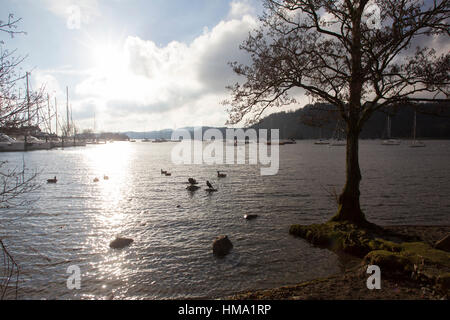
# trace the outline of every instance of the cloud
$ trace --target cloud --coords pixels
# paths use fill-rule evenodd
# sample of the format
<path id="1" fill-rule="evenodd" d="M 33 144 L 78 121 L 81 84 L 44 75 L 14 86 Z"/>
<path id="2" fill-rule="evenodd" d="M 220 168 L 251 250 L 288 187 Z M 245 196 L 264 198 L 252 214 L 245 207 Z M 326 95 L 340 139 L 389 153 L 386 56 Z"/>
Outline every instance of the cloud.
<path id="1" fill-rule="evenodd" d="M 93 18 L 99 16 L 100 12 L 98 0 L 42 0 L 45 7 L 50 11 L 56 15 L 61 17 L 65 19 L 68 28 L 77 28 L 81 27 L 81 24 L 89 24 Z"/>
<path id="2" fill-rule="evenodd" d="M 53 75 L 44 71 L 40 70 L 37 70 L 32 73 L 32 86 L 35 90 L 39 90 L 39 88 L 45 88 L 45 91 L 49 93 L 50 94 L 54 95 L 55 94 L 60 95 L 64 92 L 61 89 L 58 79 Z"/>
<path id="3" fill-rule="evenodd" d="M 253 15 L 255 10 L 254 9 L 250 4 L 248 0 L 243 0 L 245 1 L 232 1 L 230 4 L 230 11 L 228 15 L 228 18 L 233 19 L 239 19 L 246 15 Z"/>
<path id="4" fill-rule="evenodd" d="M 191 125 L 224 125 L 227 117 L 224 107 L 220 103 L 227 95 L 226 86 L 235 83 L 237 79 L 228 62 L 235 61 L 248 62 L 249 58 L 238 47 L 257 25 L 257 20 L 249 15 L 245 15 L 238 19 L 223 20 L 210 30 L 205 29 L 202 34 L 189 43 L 173 41 L 165 46 L 159 46 L 150 40 L 145 40 L 135 36 L 129 36 L 119 45 L 104 52 L 101 58 L 102 62 L 90 71 L 90 75 L 76 85 L 75 92 L 79 99 L 93 98 L 99 102 L 97 119 L 102 118 L 105 126 L 119 130 L 139 130 Z"/>

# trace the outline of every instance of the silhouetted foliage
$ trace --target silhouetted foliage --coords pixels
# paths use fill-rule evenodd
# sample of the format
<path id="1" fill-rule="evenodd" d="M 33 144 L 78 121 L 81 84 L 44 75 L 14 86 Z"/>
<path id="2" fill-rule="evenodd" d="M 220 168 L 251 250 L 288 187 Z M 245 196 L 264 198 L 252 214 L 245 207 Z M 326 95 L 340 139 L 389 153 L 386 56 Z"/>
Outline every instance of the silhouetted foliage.
<path id="1" fill-rule="evenodd" d="M 251 65 L 232 63 L 233 70 L 246 81 L 242 83 L 237 83 L 230 87 L 231 99 L 223 103 L 229 106 L 229 123 L 235 124 L 244 121 L 251 123 L 258 121 L 267 108 L 285 106 L 296 102 L 291 91 L 301 89 L 316 102 L 328 103 L 336 107 L 341 119 L 345 121 L 347 138 L 346 183 L 340 196 L 338 213 L 333 217 L 333 221 L 348 221 L 363 225 L 367 223 L 359 203 L 361 174 L 359 164 L 358 141 L 361 130 L 369 118 L 379 109 L 388 112 L 399 105 L 411 102 L 444 100 L 448 101 L 450 77 L 449 71 L 450 53 L 438 55 L 433 48 L 417 47 L 414 53 L 410 51 L 412 44 L 420 37 L 434 36 L 436 40 L 444 36 L 448 42 L 450 0 L 426 1 L 407 0 L 403 1 L 378 0 L 372 1 L 380 12 L 376 26 L 366 23 L 374 17 L 374 11 L 369 11 L 369 0 L 345 0 L 341 1 L 323 0 L 264 0 L 265 11 L 260 19 L 260 27 L 252 32 L 240 47 L 251 56 Z"/>

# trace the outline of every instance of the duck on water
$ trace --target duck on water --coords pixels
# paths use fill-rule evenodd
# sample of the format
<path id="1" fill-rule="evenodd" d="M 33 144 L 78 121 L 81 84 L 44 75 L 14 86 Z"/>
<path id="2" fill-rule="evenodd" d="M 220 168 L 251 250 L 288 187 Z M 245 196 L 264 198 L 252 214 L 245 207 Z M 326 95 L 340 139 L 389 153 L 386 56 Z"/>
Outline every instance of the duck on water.
<path id="1" fill-rule="evenodd" d="M 193 178 L 188 178 L 188 182 L 190 185 L 185 188 L 190 191 L 195 191 L 201 188 L 196 185 L 197 184 L 199 183 Z"/>
<path id="2" fill-rule="evenodd" d="M 54 178 L 50 179 L 47 179 L 47 183 L 57 183 L 57 179 L 55 175 Z"/>
<path id="3" fill-rule="evenodd" d="M 205 189 L 206 191 L 211 192 L 215 192 L 218 190 L 216 189 L 215 189 L 209 181 L 206 181 L 206 183 L 208 187 L 209 188 Z"/>

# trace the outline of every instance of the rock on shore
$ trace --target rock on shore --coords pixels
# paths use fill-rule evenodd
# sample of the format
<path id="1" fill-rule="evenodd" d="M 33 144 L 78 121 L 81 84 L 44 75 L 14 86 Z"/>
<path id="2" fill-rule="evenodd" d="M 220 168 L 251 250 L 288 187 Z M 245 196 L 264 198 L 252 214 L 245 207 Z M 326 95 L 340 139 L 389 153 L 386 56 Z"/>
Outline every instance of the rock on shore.
<path id="1" fill-rule="evenodd" d="M 437 249 L 442 250 L 448 252 L 450 252 L 450 234 L 448 235 L 442 239 L 436 242 L 436 243 L 434 247 Z"/>

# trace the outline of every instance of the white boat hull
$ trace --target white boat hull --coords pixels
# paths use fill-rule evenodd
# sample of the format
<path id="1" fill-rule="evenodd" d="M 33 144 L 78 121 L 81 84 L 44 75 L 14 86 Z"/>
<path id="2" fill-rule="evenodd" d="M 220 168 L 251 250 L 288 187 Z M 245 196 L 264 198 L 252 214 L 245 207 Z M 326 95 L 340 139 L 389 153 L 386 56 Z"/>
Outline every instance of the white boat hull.
<path id="1" fill-rule="evenodd" d="M 384 140 L 382 143 L 382 145 L 386 145 L 393 146 L 399 145 L 402 143 L 398 140 L 391 139 L 389 140 Z"/>
<path id="2" fill-rule="evenodd" d="M 413 141 L 411 145 L 409 146 L 412 148 L 424 147 L 426 146 L 423 142 L 419 141 Z"/>

